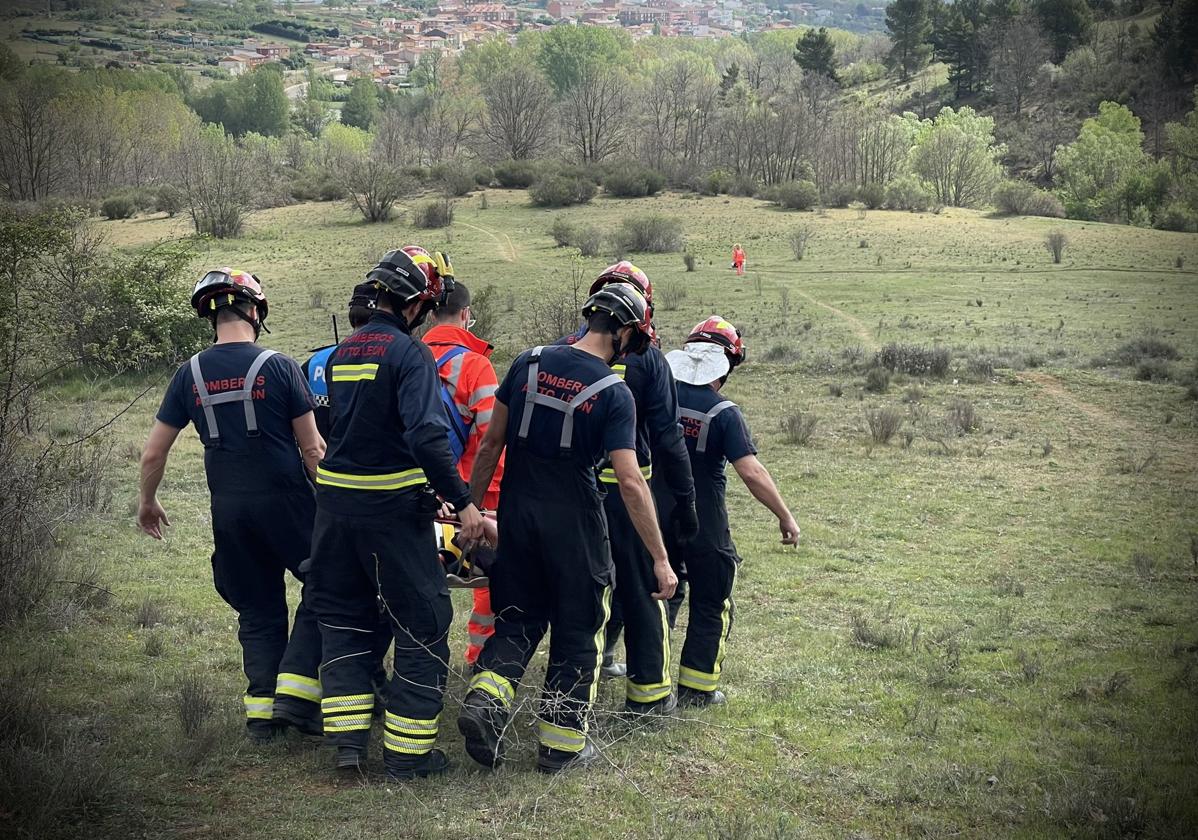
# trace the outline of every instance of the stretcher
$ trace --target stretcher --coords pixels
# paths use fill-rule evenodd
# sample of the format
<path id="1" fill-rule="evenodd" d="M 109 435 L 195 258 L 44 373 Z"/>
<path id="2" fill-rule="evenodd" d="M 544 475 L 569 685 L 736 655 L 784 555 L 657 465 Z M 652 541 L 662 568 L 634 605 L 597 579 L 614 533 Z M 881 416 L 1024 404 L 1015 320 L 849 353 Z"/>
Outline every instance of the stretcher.
<path id="1" fill-rule="evenodd" d="M 495 550 L 484 543 L 478 543 L 464 550 L 458 541 L 458 529 L 460 524 L 456 517 L 438 517 L 434 524 L 437 539 L 438 557 L 446 572 L 446 581 L 449 588 L 458 589 L 475 589 L 489 587 L 488 573 L 495 558 Z"/>

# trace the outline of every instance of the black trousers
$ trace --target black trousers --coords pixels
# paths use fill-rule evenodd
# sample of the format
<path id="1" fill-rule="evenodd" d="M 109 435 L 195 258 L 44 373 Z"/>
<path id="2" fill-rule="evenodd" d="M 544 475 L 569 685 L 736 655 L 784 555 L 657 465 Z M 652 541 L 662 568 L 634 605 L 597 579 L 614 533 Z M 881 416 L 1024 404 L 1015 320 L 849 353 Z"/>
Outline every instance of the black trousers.
<path id="1" fill-rule="evenodd" d="M 377 633 L 380 608 L 389 621 L 394 642 L 393 673 L 388 686 L 384 742 L 389 754 L 416 756 L 428 753 L 435 744 L 448 671 L 448 631 L 452 618 L 452 607 L 438 553 L 430 515 L 348 516 L 317 509 L 309 580 L 311 605 L 319 620 L 324 654 L 321 670 L 325 737 L 336 746 L 367 747 L 375 697 L 371 681 L 380 655 Z"/>
<path id="2" fill-rule="evenodd" d="M 651 598 L 657 588 L 652 559 L 638 535 L 616 486 L 612 484 L 604 501 L 616 581 L 614 601 L 619 606 L 619 618 L 624 630 L 627 667 L 626 697 L 630 702 L 651 703 L 666 698 L 671 693 L 669 633 L 665 603 Z M 611 632 L 613 622 L 609 622 L 607 632 Z"/>
<path id="3" fill-rule="evenodd" d="M 495 615 L 495 633 L 488 638 L 474 668 L 470 689 L 487 692 L 510 708 L 532 656 L 547 632 L 551 632 L 548 666 L 538 709 L 538 738 L 543 747 L 575 753 L 585 748 L 588 716 L 595 697 L 604 644 L 604 629 L 610 612 L 612 565 L 602 502 L 596 490 L 565 474 L 561 462 L 536 458 L 521 450 L 509 450 L 499 513 L 499 553 L 490 575 L 492 607 Z"/>
<path id="4" fill-rule="evenodd" d="M 303 581 L 299 566 L 309 555 L 315 506 L 311 492 L 297 492 L 273 497 L 269 516 L 264 518 L 260 499 L 237 496 L 213 496 L 211 505 L 214 545 L 212 564 L 215 589 L 238 614 L 239 635 L 248 687 L 243 699 L 249 727 L 268 726 L 276 703 L 290 705 L 295 713 L 307 716 L 318 714 L 320 698 L 318 668 L 321 657 L 321 641 L 314 614 L 310 608 L 306 583 L 290 635 L 285 575 L 288 571 Z"/>
<path id="5" fill-rule="evenodd" d="M 739 558 L 731 551 L 706 549 L 686 556 L 689 596 L 689 619 L 686 637 L 682 648 L 678 685 L 699 691 L 710 692 L 718 688 L 728 639 L 734 619 L 734 603 L 732 595 Z M 671 603 L 672 613 L 676 616 L 680 600 L 677 606 Z"/>

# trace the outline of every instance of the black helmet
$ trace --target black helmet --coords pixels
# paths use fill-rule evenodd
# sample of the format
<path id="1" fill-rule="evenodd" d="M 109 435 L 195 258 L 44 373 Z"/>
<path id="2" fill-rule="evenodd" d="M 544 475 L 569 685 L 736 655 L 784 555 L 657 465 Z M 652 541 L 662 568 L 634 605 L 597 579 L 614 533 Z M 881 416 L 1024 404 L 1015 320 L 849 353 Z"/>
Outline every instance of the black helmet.
<path id="1" fill-rule="evenodd" d="M 590 296 L 582 308 L 582 317 L 588 317 L 597 312 L 609 313 L 621 327 L 630 326 L 634 328 L 633 338 L 630 346 L 619 349 L 623 352 L 634 354 L 644 353 L 652 341 L 653 336 L 649 305 L 642 292 L 630 283 L 609 283 Z"/>
<path id="2" fill-rule="evenodd" d="M 415 263 L 411 256 L 402 249 L 396 249 L 387 252 L 367 275 L 367 280 L 375 282 L 384 290 L 395 296 L 405 304 L 421 301 L 439 302 L 445 292 L 445 281 L 435 273 L 430 276 Z"/>

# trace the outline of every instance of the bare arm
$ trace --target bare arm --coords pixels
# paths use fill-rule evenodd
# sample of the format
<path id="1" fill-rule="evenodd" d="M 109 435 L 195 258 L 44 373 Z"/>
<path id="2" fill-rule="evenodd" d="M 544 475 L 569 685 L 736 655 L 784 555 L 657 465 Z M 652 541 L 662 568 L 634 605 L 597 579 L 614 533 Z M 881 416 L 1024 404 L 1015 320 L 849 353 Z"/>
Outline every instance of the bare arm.
<path id="1" fill-rule="evenodd" d="M 635 451 L 631 449 L 610 451 L 609 456 L 616 475 L 620 494 L 635 528 L 643 543 L 653 559 L 655 575 L 659 588 L 652 598 L 663 600 L 673 596 L 677 583 L 677 578 L 670 565 L 660 532 L 651 493 L 637 462 Z"/>
<path id="2" fill-rule="evenodd" d="M 780 494 L 769 472 L 755 455 L 747 455 L 733 462 L 733 467 L 753 496 L 773 513 L 778 518 L 783 545 L 797 545 L 800 530 L 794 518 Z"/>
<path id="3" fill-rule="evenodd" d="M 311 476 L 315 479 L 317 467 L 326 450 L 326 445 L 317 428 L 313 411 L 292 419 L 292 430 L 301 452 L 305 466 Z"/>
<path id="4" fill-rule="evenodd" d="M 169 453 L 181 430 L 163 422 L 156 420 L 144 447 L 140 462 L 140 486 L 138 516 L 138 525 L 143 531 L 156 539 L 162 540 L 161 525 L 170 525 L 165 511 L 157 500 L 156 494 L 163 477 Z"/>
<path id="5" fill-rule="evenodd" d="M 472 498 L 476 506 L 480 506 L 488 489 L 504 448 L 508 421 L 508 406 L 496 399 L 490 420 L 482 439 L 471 471 L 470 484 Z"/>

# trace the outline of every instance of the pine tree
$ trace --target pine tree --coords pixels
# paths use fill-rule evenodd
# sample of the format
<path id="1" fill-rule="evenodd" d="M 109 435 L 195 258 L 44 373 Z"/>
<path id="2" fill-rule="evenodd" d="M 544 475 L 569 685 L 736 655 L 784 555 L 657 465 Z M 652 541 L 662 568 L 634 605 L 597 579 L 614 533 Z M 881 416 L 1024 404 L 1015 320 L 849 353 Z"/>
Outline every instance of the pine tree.
<path id="1" fill-rule="evenodd" d="M 981 82 L 985 71 L 987 54 L 983 31 L 986 21 L 981 0 L 959 0 L 944 9 L 938 20 L 934 39 L 937 57 L 947 65 L 949 81 L 955 85 L 958 99 L 974 91 Z"/>
<path id="2" fill-rule="evenodd" d="M 804 70 L 828 77 L 834 81 L 837 81 L 835 51 L 831 40 L 826 29 L 822 27 L 817 30 L 810 29 L 805 32 L 796 45 L 795 60 Z"/>
<path id="3" fill-rule="evenodd" d="M 899 70 L 901 80 L 907 81 L 913 71 L 923 67 L 931 53 L 929 39 L 932 33 L 928 0 L 895 0 L 886 8 L 886 26 L 893 43 L 890 55 L 891 64 Z"/>
<path id="4" fill-rule="evenodd" d="M 341 112 L 341 122 L 347 125 L 369 131 L 378 115 L 378 97 L 375 85 L 370 79 L 360 78 L 354 82 L 349 96 Z"/>

